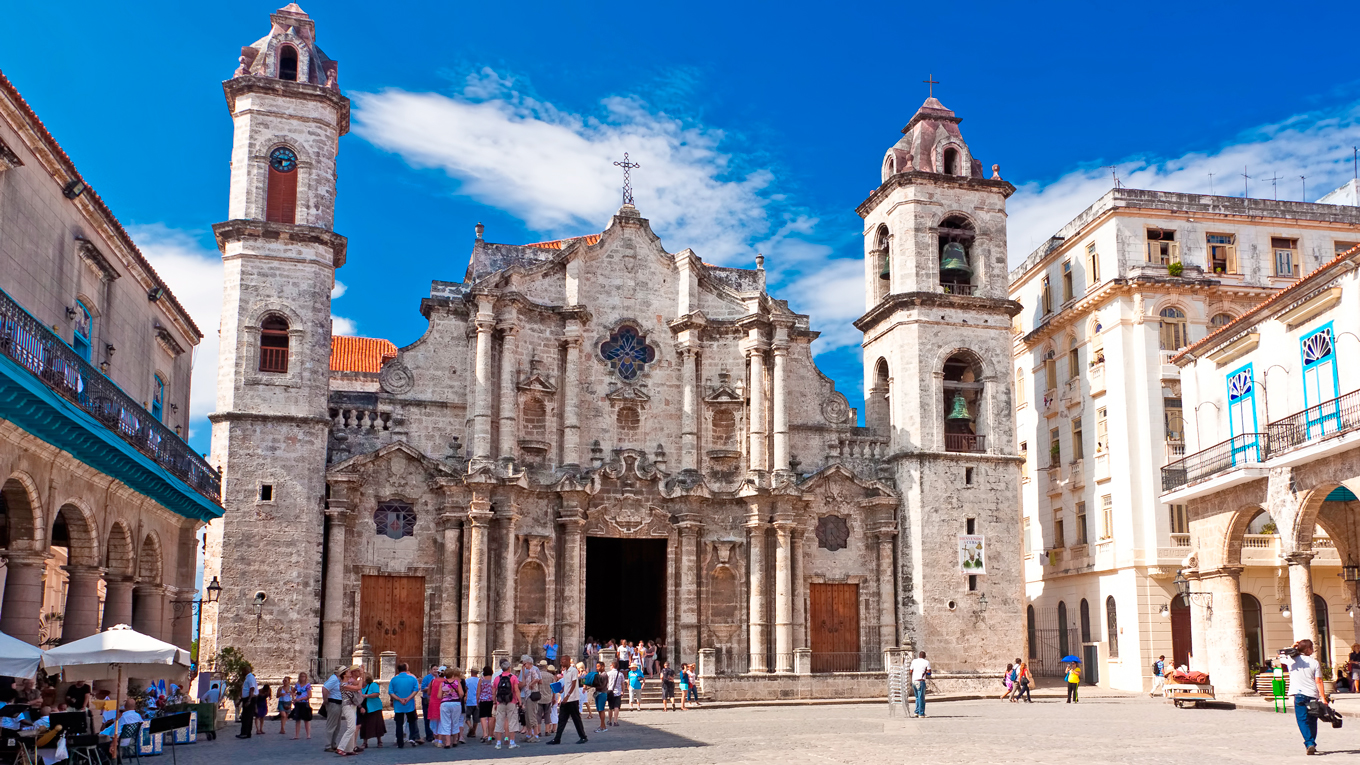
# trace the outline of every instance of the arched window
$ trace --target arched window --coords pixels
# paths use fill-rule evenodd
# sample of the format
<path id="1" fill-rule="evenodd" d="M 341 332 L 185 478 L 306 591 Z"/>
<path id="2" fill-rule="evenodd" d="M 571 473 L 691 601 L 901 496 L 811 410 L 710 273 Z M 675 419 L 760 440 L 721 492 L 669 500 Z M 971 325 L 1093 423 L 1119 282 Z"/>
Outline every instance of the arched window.
<path id="1" fill-rule="evenodd" d="M 714 412 L 712 420 L 712 446 L 721 449 L 730 449 L 736 446 L 736 421 L 734 413 L 728 409 L 720 409 Z"/>
<path id="2" fill-rule="evenodd" d="M 1015 382 L 1015 392 L 1017 405 L 1021 405 L 1025 403 L 1025 377 L 1023 368 L 1017 368 Z"/>
<path id="3" fill-rule="evenodd" d="M 86 362 L 91 361 L 91 352 L 92 344 L 91 340 L 93 325 L 92 314 L 82 301 L 77 301 L 75 312 L 72 347 Z"/>
<path id="4" fill-rule="evenodd" d="M 1107 637 L 1109 658 L 1119 658 L 1118 635 L 1119 633 L 1118 628 L 1115 597 L 1107 595 L 1106 604 Z"/>
<path id="5" fill-rule="evenodd" d="M 163 411 L 165 391 L 165 384 L 163 379 L 159 374 L 153 375 L 153 388 L 151 404 L 151 414 L 159 421 L 163 419 Z"/>
<path id="6" fill-rule="evenodd" d="M 264 319 L 261 325 L 261 332 L 259 362 L 259 371 L 264 372 L 286 373 L 288 369 L 289 353 L 289 324 L 284 318 L 276 314 L 271 314 Z"/>
<path id="7" fill-rule="evenodd" d="M 943 371 L 943 407 L 945 451 L 982 453 L 986 451 L 983 436 L 977 434 L 978 419 L 983 390 L 981 369 L 970 354 L 958 353 L 946 360 Z"/>
<path id="8" fill-rule="evenodd" d="M 957 149 L 951 147 L 945 149 L 943 156 L 944 166 L 943 173 L 949 175 L 959 175 L 959 153 Z"/>
<path id="9" fill-rule="evenodd" d="M 1218 313 L 1211 318 L 1210 323 L 1211 331 L 1215 331 L 1225 326 L 1233 320 L 1233 316 L 1227 313 Z"/>
<path id="10" fill-rule="evenodd" d="M 1242 610 L 1244 633 L 1248 665 L 1253 667 L 1264 664 L 1263 613 L 1260 601 L 1253 595 L 1246 593 L 1241 593 L 1240 598 Z"/>
<path id="11" fill-rule="evenodd" d="M 266 197 L 266 221 L 291 224 L 296 223 L 297 171 L 297 155 L 291 148 L 280 147 L 273 150 L 270 155 Z"/>
<path id="12" fill-rule="evenodd" d="M 1160 329 L 1160 345 L 1162 351 L 1174 351 L 1182 348 L 1188 343 L 1186 319 L 1184 312 L 1175 307 L 1167 307 L 1160 311 L 1161 322 Z"/>
<path id="13" fill-rule="evenodd" d="M 1091 643 L 1090 616 L 1089 606 L 1087 600 L 1083 598 L 1080 602 L 1079 607 L 1080 639 L 1082 643 Z"/>
<path id="14" fill-rule="evenodd" d="M 1331 642 L 1330 622 L 1327 603 L 1322 595 L 1314 594 L 1313 599 L 1316 618 L 1317 634 L 1319 638 L 1316 655 L 1318 662 L 1324 666 L 1331 666 L 1330 654 Z"/>
<path id="15" fill-rule="evenodd" d="M 890 155 L 885 158 L 882 174 L 882 180 L 886 182 L 896 172 L 894 158 Z"/>
<path id="16" fill-rule="evenodd" d="M 288 45 L 280 46 L 279 53 L 279 79 L 283 80 L 294 81 L 298 81 L 298 55 L 296 49 Z"/>
<path id="17" fill-rule="evenodd" d="M 1032 660 L 1037 658 L 1037 634 L 1036 613 L 1032 604 L 1027 607 L 1027 628 L 1028 658 Z"/>
<path id="18" fill-rule="evenodd" d="M 640 434 L 640 414 L 637 408 L 630 406 L 624 406 L 618 410 L 616 417 L 619 443 L 635 443 Z"/>
<path id="19" fill-rule="evenodd" d="M 1067 607 L 1064 602 L 1060 601 L 1058 605 L 1058 633 L 1059 651 L 1060 657 L 1069 655 L 1071 652 L 1071 648 L 1069 636 Z"/>
<path id="20" fill-rule="evenodd" d="M 939 275 L 942 291 L 948 294 L 957 294 L 972 295 L 974 270 L 971 266 L 972 247 L 975 239 L 975 229 L 970 221 L 960 216 L 951 216 L 944 219 L 936 230 L 938 235 L 938 259 Z"/>
<path id="21" fill-rule="evenodd" d="M 884 225 L 880 225 L 876 233 L 875 246 L 872 252 L 874 258 L 878 261 L 879 269 L 879 279 L 884 280 L 891 280 L 890 241 L 889 229 Z"/>

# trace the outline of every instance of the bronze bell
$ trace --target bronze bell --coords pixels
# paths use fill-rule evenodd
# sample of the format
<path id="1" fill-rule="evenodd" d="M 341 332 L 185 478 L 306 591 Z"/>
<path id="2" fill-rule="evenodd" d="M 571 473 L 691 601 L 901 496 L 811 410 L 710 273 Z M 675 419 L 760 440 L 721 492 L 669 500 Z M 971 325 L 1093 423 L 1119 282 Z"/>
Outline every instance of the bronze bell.
<path id="1" fill-rule="evenodd" d="M 891 278 L 889 254 L 886 248 L 882 252 L 881 266 L 879 278 L 883 280 L 888 280 Z"/>
<path id="2" fill-rule="evenodd" d="M 952 403 L 952 410 L 946 417 L 947 420 L 956 420 L 971 421 L 973 419 L 969 412 L 966 400 L 962 394 L 956 393 Z"/>
<path id="3" fill-rule="evenodd" d="M 944 246 L 940 267 L 941 274 L 951 273 L 965 276 L 971 276 L 971 269 L 968 264 L 966 249 L 960 244 L 956 242 L 950 242 Z"/>

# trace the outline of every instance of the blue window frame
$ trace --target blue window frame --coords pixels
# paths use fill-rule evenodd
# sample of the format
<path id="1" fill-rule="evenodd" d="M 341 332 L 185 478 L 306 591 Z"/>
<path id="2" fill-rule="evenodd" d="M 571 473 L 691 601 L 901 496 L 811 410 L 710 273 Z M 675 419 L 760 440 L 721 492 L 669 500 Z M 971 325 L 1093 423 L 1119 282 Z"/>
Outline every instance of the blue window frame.
<path id="1" fill-rule="evenodd" d="M 1250 363 L 1229 374 L 1227 381 L 1231 442 L 1230 446 L 1232 463 L 1245 462 L 1259 462 L 1261 458 L 1257 418 L 1255 406 L 1253 368 Z"/>
<path id="2" fill-rule="evenodd" d="M 1333 326 L 1330 322 L 1319 329 L 1303 337 L 1300 342 L 1304 387 L 1305 420 L 1309 438 L 1322 436 L 1339 428 L 1339 406 L 1336 400 L 1339 392 L 1339 382 L 1337 369 Z"/>
<path id="3" fill-rule="evenodd" d="M 81 301 L 77 301 L 72 347 L 85 361 L 91 362 L 91 353 L 92 317 L 90 311 Z"/>
<path id="4" fill-rule="evenodd" d="M 165 384 L 161 376 L 158 374 L 153 377 L 153 394 L 151 404 L 151 412 L 157 421 L 163 421 L 163 412 L 165 392 Z"/>

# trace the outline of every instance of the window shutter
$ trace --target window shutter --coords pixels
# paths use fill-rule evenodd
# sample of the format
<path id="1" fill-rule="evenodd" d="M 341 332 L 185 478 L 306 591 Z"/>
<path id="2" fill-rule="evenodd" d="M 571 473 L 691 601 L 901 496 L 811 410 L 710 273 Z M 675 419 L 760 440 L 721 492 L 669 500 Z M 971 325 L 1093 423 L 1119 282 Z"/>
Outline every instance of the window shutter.
<path id="1" fill-rule="evenodd" d="M 1236 249 L 1234 244 L 1225 246 L 1226 256 L 1226 273 L 1233 274 L 1239 273 Z"/>
<path id="2" fill-rule="evenodd" d="M 265 221 L 291 224 L 296 222 L 295 217 L 298 172 L 294 170 L 289 172 L 279 172 L 270 166 L 268 178 Z"/>
<path id="3" fill-rule="evenodd" d="M 1169 258 L 1168 263 L 1180 263 L 1179 242 L 1169 242 L 1167 244 L 1169 252 Z"/>

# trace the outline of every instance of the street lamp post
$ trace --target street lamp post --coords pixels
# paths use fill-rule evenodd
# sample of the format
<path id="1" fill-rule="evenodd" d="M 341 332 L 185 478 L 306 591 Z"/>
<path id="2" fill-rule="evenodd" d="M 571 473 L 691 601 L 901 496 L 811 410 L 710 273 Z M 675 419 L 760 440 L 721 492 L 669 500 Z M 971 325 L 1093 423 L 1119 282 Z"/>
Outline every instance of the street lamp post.
<path id="1" fill-rule="evenodd" d="M 205 589 L 203 595 L 196 599 L 188 601 L 172 601 L 172 606 L 175 618 L 180 618 L 185 608 L 191 608 L 195 621 L 194 633 L 201 640 L 202 607 L 204 603 L 214 603 L 218 602 L 222 588 L 216 575 Z M 198 663 L 202 665 L 202 659 L 200 655 Z"/>

